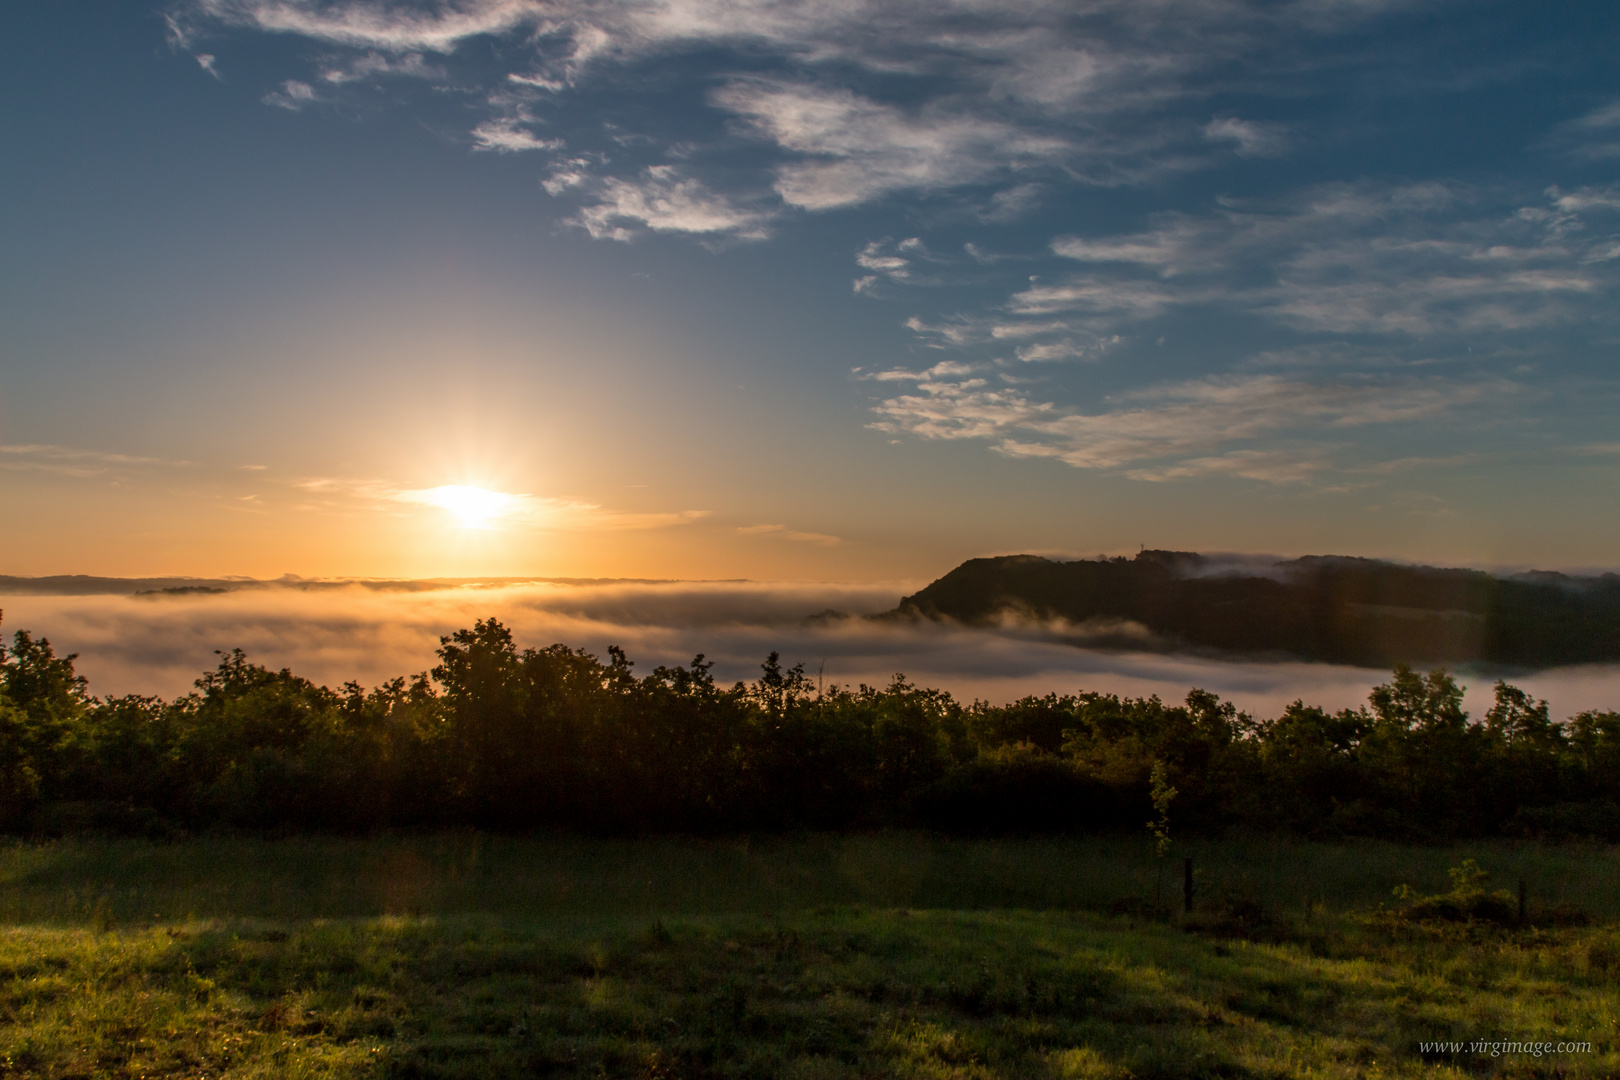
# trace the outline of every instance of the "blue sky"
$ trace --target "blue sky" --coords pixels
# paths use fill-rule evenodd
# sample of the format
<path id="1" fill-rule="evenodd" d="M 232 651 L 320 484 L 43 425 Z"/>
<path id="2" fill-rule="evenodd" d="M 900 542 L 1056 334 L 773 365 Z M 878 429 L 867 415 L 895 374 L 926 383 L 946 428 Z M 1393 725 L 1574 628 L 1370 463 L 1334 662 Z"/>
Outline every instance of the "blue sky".
<path id="1" fill-rule="evenodd" d="M 969 555 L 1027 550 L 1084 555 L 1148 546 L 1289 553 L 1334 552 L 1485 565 L 1614 566 L 1619 511 L 1615 291 L 1620 269 L 1620 90 L 1612 73 L 1620 19 L 1608 5 L 1378 2 L 882 3 L 194 0 L 13 6 L 5 16 L 0 197 L 0 491 L 12 509 L 8 572 L 407 574 L 474 573 L 862 578 L 930 577 Z M 436 494 L 455 485 L 506 493 L 505 511 L 468 529 Z"/>

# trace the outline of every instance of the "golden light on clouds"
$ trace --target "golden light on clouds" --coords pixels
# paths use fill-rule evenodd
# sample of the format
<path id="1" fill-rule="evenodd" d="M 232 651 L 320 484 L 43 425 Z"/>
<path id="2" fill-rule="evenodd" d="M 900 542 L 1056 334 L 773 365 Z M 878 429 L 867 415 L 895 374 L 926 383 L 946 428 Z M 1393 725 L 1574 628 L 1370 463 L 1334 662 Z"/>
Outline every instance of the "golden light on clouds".
<path id="1" fill-rule="evenodd" d="M 491 529 L 502 519 L 514 516 L 522 512 L 529 497 L 525 495 L 506 493 L 468 485 L 454 484 L 406 492 L 402 496 L 410 501 L 438 507 L 449 512 L 460 527 L 470 529 Z"/>

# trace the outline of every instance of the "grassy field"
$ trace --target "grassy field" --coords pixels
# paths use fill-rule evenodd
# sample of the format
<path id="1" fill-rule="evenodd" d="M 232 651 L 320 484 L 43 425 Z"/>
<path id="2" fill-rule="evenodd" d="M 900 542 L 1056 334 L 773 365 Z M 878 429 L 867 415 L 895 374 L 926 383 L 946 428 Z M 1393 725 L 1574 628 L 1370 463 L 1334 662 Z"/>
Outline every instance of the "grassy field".
<path id="1" fill-rule="evenodd" d="M 1153 916 L 1154 896 L 1179 897 L 1179 880 L 1136 841 L 954 841 L 906 834 L 743 841 L 518 839 L 459 834 L 415 838 L 60 842 L 0 848 L 0 1076 L 1142 1077 L 1197 1076 L 1620 1075 L 1620 855 L 1615 849 L 1481 845 L 1453 849 L 1234 841 L 1194 846 L 1200 903 L 1192 918 Z M 1438 892 L 1463 858 L 1474 858 L 1501 884 L 1530 886 L 1532 925 L 1417 924 L 1379 910 L 1399 883 Z M 1590 1041 L 1588 1053 L 1421 1053 L 1422 1041 Z M 1590 925 L 1565 925 L 1576 908 L 1590 914 Z"/>

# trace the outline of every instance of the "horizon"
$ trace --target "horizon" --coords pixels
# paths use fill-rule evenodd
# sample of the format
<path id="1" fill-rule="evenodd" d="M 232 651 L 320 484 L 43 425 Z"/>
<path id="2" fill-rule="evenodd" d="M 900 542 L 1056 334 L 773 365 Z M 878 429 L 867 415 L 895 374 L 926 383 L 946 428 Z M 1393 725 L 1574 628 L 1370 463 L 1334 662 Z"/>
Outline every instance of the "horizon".
<path id="1" fill-rule="evenodd" d="M 1363 705 L 1371 688 L 1388 680 L 1389 669 L 1300 659 L 1262 658 L 1144 643 L 1137 647 L 1078 639 L 1066 626 L 1027 620 L 980 626 L 920 619 L 896 623 L 865 617 L 886 612 L 924 584 L 732 581 L 517 583 L 413 589 L 374 588 L 350 580 L 314 590 L 297 587 L 311 582 L 255 583 L 269 587 L 198 593 L 0 592 L 0 627 L 49 638 L 60 654 L 74 653 L 93 693 L 182 695 L 229 650 L 242 647 L 251 661 L 335 687 L 352 679 L 367 687 L 430 668 L 440 639 L 483 618 L 497 617 L 512 629 L 521 647 L 541 648 L 556 643 L 606 656 L 610 645 L 624 648 L 640 673 L 707 655 L 722 683 L 754 679 L 766 654 L 779 651 L 786 667 L 801 662 L 832 684 L 885 686 L 897 674 L 968 701 L 1003 703 L 1027 696 L 1088 691 L 1180 701 L 1194 687 L 1213 692 L 1256 716 L 1275 716 L 1296 698 L 1332 709 Z M 1444 664 L 1466 687 L 1465 705 L 1477 718 L 1489 708 L 1494 681 L 1503 679 L 1548 702 L 1557 718 L 1620 704 L 1620 664 L 1585 664 L 1528 671 L 1476 663 Z"/>
<path id="2" fill-rule="evenodd" d="M 335 584 L 443 584 L 447 586 L 538 583 L 577 584 L 723 584 L 738 583 L 891 585 L 903 589 L 918 588 L 962 564 L 972 560 L 1033 556 L 1060 562 L 1076 562 L 1135 556 L 1147 551 L 1194 555 L 1212 562 L 1230 564 L 1228 572 L 1241 573 L 1245 566 L 1268 566 L 1306 559 L 1362 560 L 1412 568 L 1477 571 L 1500 577 L 1550 572 L 1576 578 L 1595 578 L 1620 572 L 1620 563 L 1552 566 L 1537 564 L 1442 563 L 1375 555 L 1355 555 L 1327 552 L 1280 554 L 1275 552 L 1180 550 L 1142 546 L 1135 552 L 1120 551 L 1084 553 L 1072 550 L 1006 550 L 968 556 L 932 577 L 858 578 L 838 579 L 807 577 L 646 577 L 642 576 L 513 574 L 390 576 L 380 575 L 305 575 L 287 571 L 272 577 L 225 573 L 208 575 L 180 572 L 155 572 L 129 575 L 74 572 L 39 574 L 0 574 L 0 581 L 36 582 L 57 579 L 81 579 L 129 582 L 235 583 L 265 585 L 284 583 Z"/>

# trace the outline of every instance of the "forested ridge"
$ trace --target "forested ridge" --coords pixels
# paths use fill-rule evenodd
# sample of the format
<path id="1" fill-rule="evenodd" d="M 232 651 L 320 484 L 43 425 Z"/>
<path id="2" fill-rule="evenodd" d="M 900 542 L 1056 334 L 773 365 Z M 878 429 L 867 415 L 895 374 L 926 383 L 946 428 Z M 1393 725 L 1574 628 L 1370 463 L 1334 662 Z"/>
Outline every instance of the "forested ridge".
<path id="1" fill-rule="evenodd" d="M 1141 648 L 1145 631 L 1161 646 L 1278 654 L 1357 665 L 1488 663 L 1529 668 L 1620 660 L 1620 574 L 1583 577 L 1541 571 L 1501 577 L 1478 570 L 1411 566 L 1360 558 L 1314 556 L 1265 564 L 1227 564 L 1195 553 L 1145 550 L 1136 556 L 1062 562 L 1030 555 L 972 559 L 902 602 L 891 615 L 950 619 L 971 624 L 989 624 L 1009 614 L 1076 624 L 1095 642 L 1113 630 L 1122 642 Z"/>
<path id="2" fill-rule="evenodd" d="M 0 829 L 41 834 L 86 829 L 164 834 L 209 828 L 330 830 L 467 826 L 519 831 L 557 827 L 588 832 L 834 830 L 906 824 L 956 832 L 1139 832 L 1156 812 L 1151 779 L 1177 835 L 1234 829 L 1417 839 L 1486 835 L 1594 835 L 1620 840 L 1620 713 L 1589 711 L 1556 723 L 1543 703 L 1502 682 L 1486 715 L 1471 719 L 1451 675 L 1398 667 L 1361 708 L 1332 713 L 1297 701 L 1277 717 L 1255 718 L 1196 688 L 1180 704 L 1092 692 L 969 705 L 896 677 L 887 687 L 825 687 L 771 654 L 754 682 L 720 686 L 702 657 L 641 676 L 617 647 L 605 659 L 562 645 L 520 649 L 500 622 L 490 618 L 442 639 L 436 668 L 367 690 L 352 682 L 335 691 L 231 651 L 183 697 L 93 696 L 69 657 L 23 630 L 0 653 Z"/>

